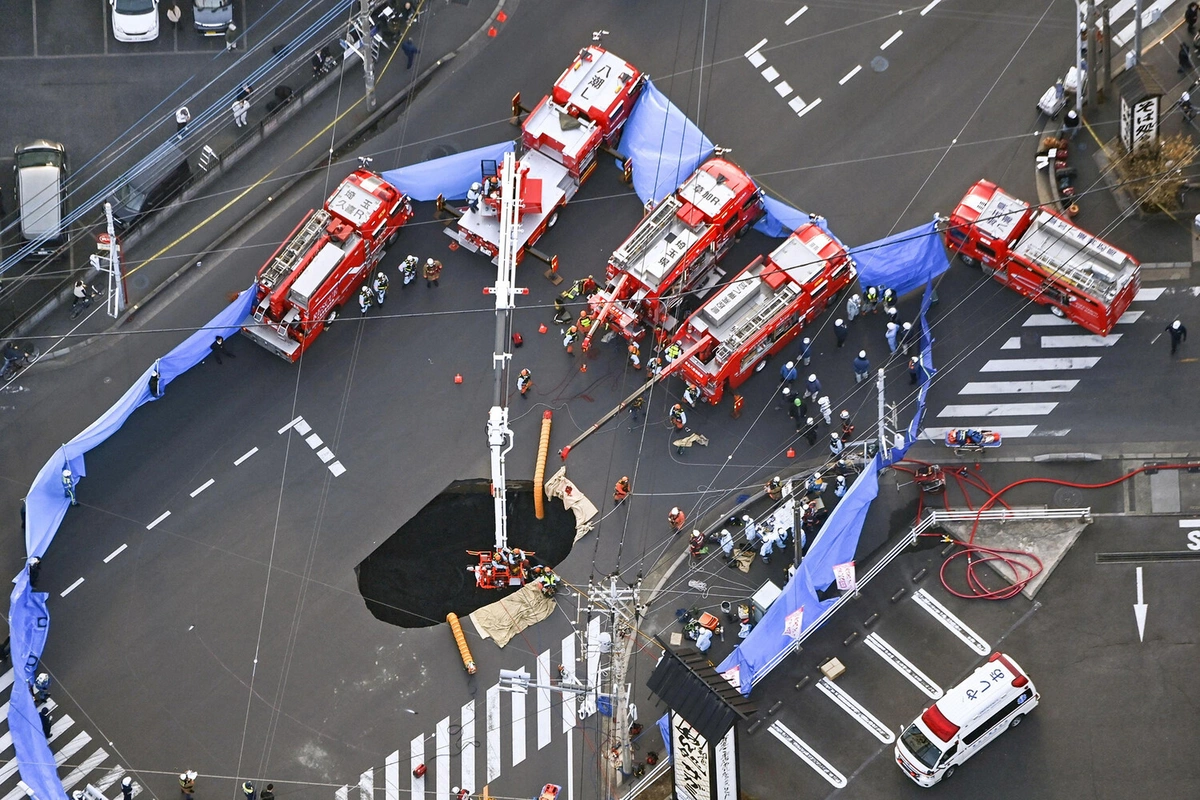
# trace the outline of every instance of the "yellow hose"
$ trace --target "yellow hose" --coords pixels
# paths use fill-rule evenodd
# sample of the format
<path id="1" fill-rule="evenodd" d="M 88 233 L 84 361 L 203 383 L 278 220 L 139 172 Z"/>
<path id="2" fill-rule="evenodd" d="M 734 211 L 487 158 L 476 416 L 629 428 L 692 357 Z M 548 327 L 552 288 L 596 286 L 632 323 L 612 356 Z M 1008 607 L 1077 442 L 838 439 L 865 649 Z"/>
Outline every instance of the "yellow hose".
<path id="1" fill-rule="evenodd" d="M 538 520 L 544 519 L 545 514 L 544 505 L 543 486 L 545 465 L 549 450 L 552 415 L 551 410 L 546 410 L 543 416 L 539 449 L 534 479 L 534 493 L 535 515 Z"/>
<path id="2" fill-rule="evenodd" d="M 447 615 L 447 621 L 451 628 L 454 637 L 462 660 L 468 674 L 474 675 L 477 669 L 471 653 L 467 644 L 458 616 L 452 612 Z"/>

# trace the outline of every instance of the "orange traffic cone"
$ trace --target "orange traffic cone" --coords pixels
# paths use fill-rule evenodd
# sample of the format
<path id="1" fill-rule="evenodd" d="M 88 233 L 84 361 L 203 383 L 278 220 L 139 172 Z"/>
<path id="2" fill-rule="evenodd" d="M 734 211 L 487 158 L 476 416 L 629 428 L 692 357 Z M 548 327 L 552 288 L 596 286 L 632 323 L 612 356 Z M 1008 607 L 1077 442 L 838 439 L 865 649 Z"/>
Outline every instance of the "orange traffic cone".
<path id="1" fill-rule="evenodd" d="M 457 384 L 462 384 L 463 382 L 463 378 L 461 374 L 456 374 L 454 378 L 454 383 Z"/>
<path id="2" fill-rule="evenodd" d="M 786 452 L 786 458 L 791 459 L 795 457 L 795 451 L 793 447 L 789 447 Z"/>
<path id="3" fill-rule="evenodd" d="M 587 364 L 583 363 L 580 368 L 580 372 L 582 373 L 586 373 L 587 371 Z"/>
<path id="4" fill-rule="evenodd" d="M 544 323 L 539 325 L 538 333 L 544 334 L 547 333 L 548 329 L 546 325 Z"/>

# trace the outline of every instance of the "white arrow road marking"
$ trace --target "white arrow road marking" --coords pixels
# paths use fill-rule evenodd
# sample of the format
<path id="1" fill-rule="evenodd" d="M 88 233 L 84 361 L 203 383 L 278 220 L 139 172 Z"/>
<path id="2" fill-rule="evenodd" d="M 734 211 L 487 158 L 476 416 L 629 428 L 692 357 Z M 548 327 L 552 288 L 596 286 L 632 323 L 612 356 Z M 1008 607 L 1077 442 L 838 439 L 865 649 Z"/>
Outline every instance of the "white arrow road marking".
<path id="1" fill-rule="evenodd" d="M 1137 597 L 1137 602 L 1134 606 L 1135 618 L 1137 624 L 1139 636 L 1139 642 L 1144 641 L 1144 631 L 1148 606 L 1144 603 L 1143 584 L 1143 568 L 1139 565 L 1136 569 Z"/>

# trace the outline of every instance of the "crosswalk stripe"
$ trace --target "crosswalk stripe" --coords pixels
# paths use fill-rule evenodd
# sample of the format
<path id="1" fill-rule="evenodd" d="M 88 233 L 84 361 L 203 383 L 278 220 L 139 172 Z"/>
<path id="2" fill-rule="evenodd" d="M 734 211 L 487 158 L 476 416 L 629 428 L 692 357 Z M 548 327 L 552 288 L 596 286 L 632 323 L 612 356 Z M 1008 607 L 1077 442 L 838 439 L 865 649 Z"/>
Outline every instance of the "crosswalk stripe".
<path id="1" fill-rule="evenodd" d="M 768 731 L 804 762 L 836 788 L 846 788 L 847 780 L 842 773 L 835 768 L 785 725 L 777 719 L 768 727 Z"/>
<path id="2" fill-rule="evenodd" d="M 538 750 L 542 749 L 551 742 L 551 694 L 549 688 L 538 688 L 537 693 L 537 710 Z M 549 686 L 551 681 L 550 668 L 550 653 L 548 650 L 539 654 L 537 660 L 537 683 L 543 686 Z"/>
<path id="3" fill-rule="evenodd" d="M 948 405 L 938 413 L 937 417 L 981 417 L 1026 416 L 1045 415 L 1051 413 L 1058 404 L 1057 402 L 1040 403 L 1031 402 L 1025 403 L 991 404 L 968 404 Z"/>
<path id="4" fill-rule="evenodd" d="M 1156 300 L 1166 291 L 1166 287 L 1151 287 L 1147 288 L 1140 288 L 1134 297 L 1134 301 L 1151 301 Z"/>
<path id="5" fill-rule="evenodd" d="M 410 773 L 411 777 L 410 788 L 410 800 L 425 800 L 425 776 L 417 776 L 417 771 L 420 766 L 426 763 L 425 754 L 425 735 L 419 735 L 410 741 Z"/>
<path id="6" fill-rule="evenodd" d="M 500 689 L 499 685 L 494 685 L 486 691 L 486 765 L 487 783 L 492 783 L 500 776 L 502 763 L 501 748 Z"/>
<path id="7" fill-rule="evenodd" d="M 14 671 L 10 667 L 0 678 L 0 691 L 5 690 L 14 683 Z"/>
<path id="8" fill-rule="evenodd" d="M 450 793 L 450 721 L 448 716 L 437 722 L 435 734 L 435 763 L 437 800 L 446 800 Z"/>
<path id="9" fill-rule="evenodd" d="M 64 790 L 69 791 L 108 758 L 108 752 L 102 748 L 99 748 L 70 772 L 62 781 Z"/>
<path id="10" fill-rule="evenodd" d="M 81 731 L 55 755 L 56 766 L 60 766 L 76 753 L 90 742 L 93 737 L 85 731 Z"/>
<path id="11" fill-rule="evenodd" d="M 374 769 L 368 769 L 361 774 L 358 786 L 360 796 L 360 800 L 373 800 L 374 788 Z"/>
<path id="12" fill-rule="evenodd" d="M 348 800 L 349 796 L 348 791 L 349 791 L 348 786 L 344 785 L 335 791 L 335 800 Z"/>
<path id="13" fill-rule="evenodd" d="M 105 775 L 99 780 L 93 784 L 97 789 L 103 793 L 111 786 L 116 783 L 124 777 L 126 771 L 124 767 L 118 765 Z"/>
<path id="14" fill-rule="evenodd" d="M 1056 349 L 1080 347 L 1113 347 L 1123 335 L 1115 333 L 1105 337 L 1094 335 L 1040 336 L 1041 347 L 1047 349 Z"/>
<path id="15" fill-rule="evenodd" d="M 1032 436 L 1037 427 L 1036 425 L 1014 425 L 1012 426 L 988 426 L 988 430 L 997 432 L 1001 434 L 1002 439 L 1012 439 L 1027 438 Z M 953 428 L 927 428 L 922 430 L 920 438 L 943 443 L 947 432 Z"/>
<path id="16" fill-rule="evenodd" d="M 1002 350 L 1019 350 L 1021 347 L 1021 341 L 1020 337 L 1009 337 L 1000 348 Z"/>
<path id="17" fill-rule="evenodd" d="M 990 360 L 981 368 L 980 372 L 1013 372 L 1036 371 L 1055 371 L 1081 369 L 1089 369 L 1099 362 L 1100 357 L 1091 357 L 1034 358 L 1028 359 L 996 359 Z"/>
<path id="18" fill-rule="evenodd" d="M 600 638 L 600 620 L 599 616 L 593 616 L 589 622 L 586 644 L 587 686 L 590 688 L 599 686 Z M 586 718 L 594 714 L 597 709 L 597 699 L 594 691 L 590 691 L 583 699 L 583 706 L 582 716 Z"/>
<path id="19" fill-rule="evenodd" d="M 1023 394 L 1054 393 L 1071 392 L 1079 382 L 1078 380 L 1046 380 L 1044 381 L 1014 381 L 992 382 L 969 382 L 959 391 L 959 395 Z"/>
<path id="20" fill-rule="evenodd" d="M 918 589 L 913 595 L 913 600 L 981 657 L 989 654 L 990 648 L 987 642 L 924 589 Z"/>
<path id="21" fill-rule="evenodd" d="M 514 692 L 510 694 L 512 719 L 511 725 L 512 737 L 512 766 L 517 766 L 526 759 L 526 694 Z"/>
<path id="22" fill-rule="evenodd" d="M 461 771 L 461 781 L 459 786 L 473 793 L 476 787 L 475 780 L 476 742 L 475 701 L 471 700 L 463 705 L 461 711 L 461 747 L 460 751 Z"/>
<path id="23" fill-rule="evenodd" d="M 385 758 L 385 783 L 384 787 L 385 795 L 385 800 L 399 800 L 399 751 L 395 750 Z"/>
<path id="24" fill-rule="evenodd" d="M 1057 316 L 1053 314 L 1046 313 L 1044 314 L 1033 314 L 1022 323 L 1022 327 L 1050 327 L 1057 326 L 1061 327 L 1077 325 L 1072 320 Z M 1117 325 L 1131 324 L 1137 321 L 1146 312 L 1139 310 L 1127 310 L 1116 321 Z"/>
<path id="25" fill-rule="evenodd" d="M 564 693 L 562 697 L 562 732 L 567 733 L 575 726 L 577 718 L 577 696 L 573 693 Z M 562 662 L 569 676 L 574 677 L 577 666 L 576 659 L 576 641 L 574 633 L 564 636 L 562 643 Z"/>
<path id="26" fill-rule="evenodd" d="M 12 744 L 12 740 L 11 731 L 5 730 L 4 734 L 0 736 L 0 753 L 5 753 Z M 52 724 L 52 737 L 50 741 L 57 735 L 55 732 L 61 733 L 66 728 L 60 726 L 60 720 Z M 55 702 L 50 698 L 45 705 L 51 712 L 57 707 Z M 4 711 L 3 718 L 7 720 L 8 703 L 6 702 L 4 706 Z M 0 783 L 2 783 L 5 777 L 0 771 Z M 71 720 L 70 716 L 64 716 L 64 720 Z"/>
<path id="27" fill-rule="evenodd" d="M 895 736 L 889 728 L 844 690 L 825 677 L 821 677 L 817 685 L 818 689 L 832 700 L 875 737 L 885 744 L 892 744 L 895 740 Z"/>

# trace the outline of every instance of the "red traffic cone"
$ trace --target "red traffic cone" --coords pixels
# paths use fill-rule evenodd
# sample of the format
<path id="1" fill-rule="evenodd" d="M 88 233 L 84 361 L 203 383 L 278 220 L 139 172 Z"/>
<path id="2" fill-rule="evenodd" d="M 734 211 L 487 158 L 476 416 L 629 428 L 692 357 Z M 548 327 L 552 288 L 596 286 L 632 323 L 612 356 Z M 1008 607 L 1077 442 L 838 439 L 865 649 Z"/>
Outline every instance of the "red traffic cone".
<path id="1" fill-rule="evenodd" d="M 582 373 L 586 373 L 587 371 L 587 364 L 583 363 L 580 368 L 580 372 Z"/>
<path id="2" fill-rule="evenodd" d="M 463 382 L 463 378 L 461 374 L 456 374 L 454 378 L 454 383 L 457 384 L 462 384 Z"/>
<path id="3" fill-rule="evenodd" d="M 793 447 L 789 447 L 786 452 L 786 458 L 791 459 L 795 457 L 795 451 Z"/>
<path id="4" fill-rule="evenodd" d="M 544 334 L 547 333 L 548 329 L 546 325 L 544 323 L 539 325 L 538 333 Z"/>

